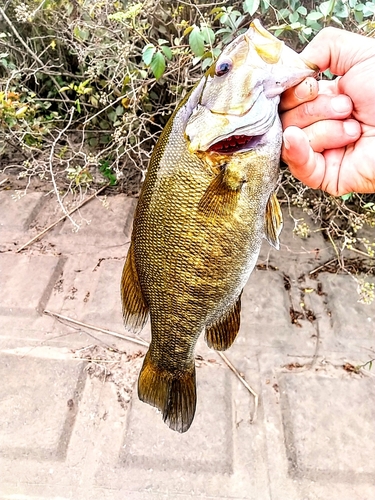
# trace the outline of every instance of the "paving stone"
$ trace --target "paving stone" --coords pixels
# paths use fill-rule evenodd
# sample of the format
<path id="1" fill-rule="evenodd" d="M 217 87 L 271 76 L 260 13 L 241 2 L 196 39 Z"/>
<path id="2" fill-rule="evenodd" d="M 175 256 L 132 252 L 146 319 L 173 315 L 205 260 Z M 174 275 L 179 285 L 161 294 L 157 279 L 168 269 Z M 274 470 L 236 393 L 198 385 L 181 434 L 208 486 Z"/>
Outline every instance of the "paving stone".
<path id="1" fill-rule="evenodd" d="M 327 293 L 327 306 L 331 313 L 333 330 L 339 344 L 351 349 L 355 348 L 355 345 L 362 346 L 372 349 L 375 347 L 375 301 L 368 305 L 359 302 L 359 297 L 354 280 L 350 276 L 338 275 L 325 273 L 319 276 Z"/>
<path id="2" fill-rule="evenodd" d="M 42 255 L 31 256 L 11 253 L 2 253 L 0 257 L 0 280 L 1 284 L 0 291 L 0 315 L 4 327 L 1 331 L 0 335 L 7 335 L 8 329 L 14 330 L 19 329 L 20 331 L 26 327 L 30 330 L 37 330 L 43 322 L 42 329 L 46 323 L 42 316 L 42 314 L 65 262 L 64 257 L 58 257 Z"/>
<path id="3" fill-rule="evenodd" d="M 280 389 L 287 454 L 290 465 L 289 474 L 318 481 L 323 479 L 351 483 L 370 482 L 375 476 L 375 458 L 372 445 L 375 441 L 375 406 L 368 403 L 375 400 L 375 386 L 372 379 L 368 377 L 353 376 L 339 377 L 328 376 L 324 372 L 320 375 L 309 372 L 304 373 L 284 373 L 278 377 Z"/>
<path id="4" fill-rule="evenodd" d="M 300 209 L 293 207 L 293 217 L 289 214 L 287 210 L 283 208 L 283 216 L 284 222 L 283 229 L 280 236 L 280 250 L 276 250 L 265 241 L 262 246 L 259 258 L 257 263 L 276 267 L 282 272 L 294 279 L 298 277 L 305 272 L 316 268 L 334 256 L 334 251 L 331 245 L 325 241 L 318 227 L 307 214 Z M 293 231 L 297 225 L 305 223 L 310 227 L 310 235 L 306 238 L 302 238 L 296 235 Z"/>
<path id="5" fill-rule="evenodd" d="M 135 200 L 124 195 L 117 195 L 119 196 L 105 199 L 99 196 L 89 202 L 81 208 L 75 218 L 80 228 L 76 232 L 73 225 L 69 220 L 65 220 L 58 234 L 49 240 L 58 246 L 59 250 L 65 252 L 70 252 L 74 249 L 72 253 L 91 252 L 98 254 L 100 251 L 123 247 L 123 255 L 125 255 L 130 237 L 130 230 L 132 222 Z"/>
<path id="6" fill-rule="evenodd" d="M 300 310 L 300 293 L 299 288 L 291 284 L 295 289 L 292 296 L 291 292 L 285 289 L 284 277 L 280 271 L 255 269 L 250 277 L 242 295 L 241 322 L 241 328 L 235 343 L 244 346 L 265 346 L 277 348 L 287 346 L 297 349 L 307 346 L 313 347 L 315 343 L 314 337 L 316 333 L 314 326 L 304 318 L 298 320 L 297 324 L 292 324 L 291 315 L 291 309 Z"/>
<path id="7" fill-rule="evenodd" d="M 83 362 L 74 358 L 90 346 L 101 345 L 132 354 L 141 347 L 107 335 L 66 324 L 41 314 L 45 308 L 94 325 L 127 334 L 122 324 L 119 285 L 128 244 L 136 201 L 120 196 L 108 198 L 108 210 L 99 199 L 91 201 L 76 215 L 83 227 L 75 234 L 67 221 L 20 255 L 11 252 L 10 242 L 0 257 L 0 379 L 7 382 L 0 387 L 0 499 L 153 500 L 176 498 L 271 500 L 375 499 L 375 476 L 373 451 L 375 398 L 373 377 L 344 371 L 345 362 L 355 366 L 372 359 L 374 308 L 358 304 L 355 286 L 350 277 L 321 274 L 313 281 L 308 273 L 331 258 L 332 250 L 317 231 L 306 240 L 292 236 L 293 220 L 286 216 L 280 252 L 273 250 L 265 242 L 258 264 L 243 292 L 241 333 L 226 355 L 260 396 L 257 422 L 250 423 L 255 400 L 201 336 L 196 351 L 204 358 L 197 362 L 198 396 L 197 414 L 190 430 L 183 436 L 168 429 L 155 409 L 139 401 L 135 391 L 127 403 L 120 399 L 118 386 L 111 378 L 86 377 Z M 57 218 L 54 200 L 43 200 L 42 212 L 36 195 L 27 207 L 16 222 L 10 198 L 6 207 L 10 241 L 25 240 Z M 305 213 L 296 211 L 293 216 L 310 223 Z M 149 322 L 141 335 L 150 338 Z M 291 308 L 297 314 L 297 322 L 292 324 Z M 69 400 L 76 402 L 70 410 Z"/>
<path id="8" fill-rule="evenodd" d="M 160 498 L 164 494 L 174 497 L 177 492 L 191 497 L 265 499 L 270 499 L 267 483 L 267 473 L 264 460 L 264 436 L 261 419 L 256 426 L 249 423 L 251 402 L 247 391 L 226 366 L 219 363 L 210 364 L 197 368 L 198 392 L 198 404 L 196 417 L 189 431 L 182 435 L 170 430 L 155 409 L 133 398 L 128 415 L 122 417 L 114 412 L 102 425 L 102 442 L 99 454 L 101 461 L 96 473 L 96 486 L 122 488 L 127 491 L 147 492 L 154 493 L 153 498 Z M 244 361 L 246 376 L 255 380 L 257 376 L 250 361 Z M 109 446 L 110 441 L 117 445 Z"/>
<path id="9" fill-rule="evenodd" d="M 62 461 L 65 457 L 76 415 L 85 378 L 83 370 L 83 364 L 76 361 L 68 363 L 63 360 L 43 358 L 22 357 L 2 354 L 0 366 L 0 378 L 8 382 L 0 386 L 1 416 L 0 449 L 2 458 L 15 459 L 24 458 L 43 461 Z M 21 384 L 18 376 L 22 373 L 27 373 L 31 376 L 24 377 Z"/>
<path id="10" fill-rule="evenodd" d="M 1 215 L 0 228 L 0 233 L 1 243 L 5 242 L 5 235 L 9 236 L 12 231 L 16 237 L 16 233 L 22 233 L 28 230 L 30 225 L 40 211 L 46 198 L 43 193 L 31 192 L 18 198 L 13 191 L 0 191 L 0 211 Z"/>
<path id="11" fill-rule="evenodd" d="M 262 399 L 264 406 L 268 452 L 268 461 L 272 498 L 291 500 L 337 498 L 348 500 L 354 498 L 370 500 L 375 493 L 374 469 L 375 463 L 372 447 L 375 429 L 374 424 L 374 410 L 375 390 L 372 378 L 346 372 L 343 368 L 343 360 L 336 358 L 334 353 L 326 354 L 330 362 L 320 360 L 311 368 L 304 358 L 293 358 L 283 355 L 263 352 L 259 359 L 262 381 Z"/>

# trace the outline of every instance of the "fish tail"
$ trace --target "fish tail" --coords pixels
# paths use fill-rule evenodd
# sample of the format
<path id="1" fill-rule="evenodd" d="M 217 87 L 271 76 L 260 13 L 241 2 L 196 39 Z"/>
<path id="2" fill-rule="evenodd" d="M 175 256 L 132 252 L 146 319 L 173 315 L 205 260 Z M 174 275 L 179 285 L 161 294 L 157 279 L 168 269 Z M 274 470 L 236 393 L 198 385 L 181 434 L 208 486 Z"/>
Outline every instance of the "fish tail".
<path id="1" fill-rule="evenodd" d="M 150 352 L 147 352 L 140 374 L 138 382 L 138 395 L 140 400 L 157 408 L 162 412 L 164 421 L 171 429 L 182 433 L 187 431 L 190 427 L 194 417 L 196 406 L 196 392 L 195 369 L 194 360 L 188 370 L 171 372 L 171 371 L 158 367 L 151 358 Z"/>

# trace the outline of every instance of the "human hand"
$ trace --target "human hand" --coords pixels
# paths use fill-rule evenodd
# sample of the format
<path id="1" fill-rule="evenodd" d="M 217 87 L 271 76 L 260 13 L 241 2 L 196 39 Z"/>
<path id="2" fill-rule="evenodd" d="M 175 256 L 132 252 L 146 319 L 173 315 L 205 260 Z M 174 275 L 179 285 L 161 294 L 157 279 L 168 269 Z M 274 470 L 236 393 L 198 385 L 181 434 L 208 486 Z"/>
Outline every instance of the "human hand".
<path id="1" fill-rule="evenodd" d="M 329 68 L 331 72 L 339 77 L 332 81 L 315 81 L 311 77 L 283 94 L 280 105 L 281 117 L 284 130 L 284 141 L 282 151 L 282 158 L 288 165 L 293 175 L 312 188 L 320 188 L 334 195 L 340 195 L 353 191 L 363 193 L 375 192 L 375 40 L 359 35 L 334 28 L 324 28 L 302 52 L 303 58 L 318 65 L 322 72 Z"/>

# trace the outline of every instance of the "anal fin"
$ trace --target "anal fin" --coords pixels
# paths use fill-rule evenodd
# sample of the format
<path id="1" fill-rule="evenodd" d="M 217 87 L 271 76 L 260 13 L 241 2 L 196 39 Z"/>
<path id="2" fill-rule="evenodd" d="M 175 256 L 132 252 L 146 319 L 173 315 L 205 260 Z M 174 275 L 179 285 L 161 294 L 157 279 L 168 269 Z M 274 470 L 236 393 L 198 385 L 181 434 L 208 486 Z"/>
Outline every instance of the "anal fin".
<path id="1" fill-rule="evenodd" d="M 133 244 L 131 244 L 128 252 L 121 279 L 121 292 L 123 316 L 125 326 L 134 332 L 138 332 L 142 329 L 148 318 L 148 307 L 142 293 L 135 264 Z"/>
<path id="2" fill-rule="evenodd" d="M 238 333 L 240 326 L 241 296 L 242 291 L 234 305 L 222 316 L 214 323 L 206 327 L 205 338 L 208 346 L 216 350 L 223 351 L 229 348 L 234 341 Z"/>
<path id="3" fill-rule="evenodd" d="M 194 359 L 188 369 L 177 371 L 170 371 L 159 367 L 153 362 L 149 350 L 145 357 L 138 381 L 138 395 L 140 400 L 157 408 L 162 412 L 164 422 L 172 429 L 181 433 L 186 432 L 190 427 L 194 418 L 196 406 L 196 387 L 195 368 Z"/>
<path id="4" fill-rule="evenodd" d="M 273 193 L 270 197 L 267 204 L 265 216 L 265 237 L 269 243 L 277 249 L 279 249 L 279 236 L 281 232 L 283 225 L 283 218 L 280 206 L 275 193 Z"/>

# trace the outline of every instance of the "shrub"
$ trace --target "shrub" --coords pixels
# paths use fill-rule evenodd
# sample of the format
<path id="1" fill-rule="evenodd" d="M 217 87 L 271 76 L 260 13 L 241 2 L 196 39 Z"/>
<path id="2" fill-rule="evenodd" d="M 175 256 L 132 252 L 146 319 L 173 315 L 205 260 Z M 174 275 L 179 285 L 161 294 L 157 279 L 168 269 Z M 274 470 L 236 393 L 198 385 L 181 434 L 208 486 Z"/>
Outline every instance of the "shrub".
<path id="1" fill-rule="evenodd" d="M 331 0 L 323 2 L 304 2 L 300 0 L 277 0 L 272 4 L 266 0 L 252 0 L 224 2 L 149 0 L 104 2 L 100 0 L 7 0 L 0 10 L 0 150 L 3 171 L 12 172 L 29 182 L 36 177 L 42 180 L 46 190 L 54 188 L 84 191 L 106 181 L 129 193 L 137 193 L 154 143 L 175 106 L 217 56 L 223 47 L 248 26 L 252 16 L 259 17 L 265 26 L 293 47 L 300 49 L 324 26 L 332 25 L 369 35 L 375 32 L 375 2 L 352 0 Z M 374 257 L 374 242 L 357 234 L 364 225 L 375 226 L 375 201 L 373 196 L 351 195 L 335 199 L 323 193 L 307 189 L 294 179 L 285 168 L 281 186 L 290 202 L 301 207 L 320 223 L 325 236 L 332 241 L 340 259 L 344 248 L 353 248 L 363 256 Z M 302 226 L 304 236 L 310 229 Z"/>

